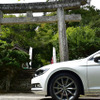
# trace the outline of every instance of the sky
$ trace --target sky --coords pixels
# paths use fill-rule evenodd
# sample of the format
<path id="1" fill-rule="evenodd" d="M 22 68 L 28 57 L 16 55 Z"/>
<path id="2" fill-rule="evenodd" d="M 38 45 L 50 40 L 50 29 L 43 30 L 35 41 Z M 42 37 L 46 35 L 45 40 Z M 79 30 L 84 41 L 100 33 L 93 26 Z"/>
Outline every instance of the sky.
<path id="1" fill-rule="evenodd" d="M 21 1 L 15 0 L 0 0 L 0 4 L 9 3 L 24 3 L 37 2 L 46 2 L 46 0 L 19 0 Z M 91 5 L 95 6 L 97 8 L 95 9 L 100 9 L 100 0 L 91 0 Z M 41 13 L 35 13 L 35 16 L 39 16 L 37 15 L 41 16 L 43 14 Z"/>
<path id="2" fill-rule="evenodd" d="M 98 9 L 100 9 L 100 0 L 91 0 L 91 5 L 93 5 Z"/>
<path id="3" fill-rule="evenodd" d="M 21 1 L 17 0 L 0 0 L 0 3 L 22 3 L 35 2 L 45 2 L 47 0 L 19 0 Z"/>

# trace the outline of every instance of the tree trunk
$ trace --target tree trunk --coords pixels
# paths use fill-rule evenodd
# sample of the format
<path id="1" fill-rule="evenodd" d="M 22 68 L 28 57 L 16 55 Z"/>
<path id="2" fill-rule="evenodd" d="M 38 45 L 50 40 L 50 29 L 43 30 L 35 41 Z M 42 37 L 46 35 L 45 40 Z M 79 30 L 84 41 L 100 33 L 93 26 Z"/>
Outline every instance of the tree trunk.
<path id="1" fill-rule="evenodd" d="M 6 80 L 6 91 L 7 93 L 10 89 L 11 78 L 10 75 L 7 75 Z"/>

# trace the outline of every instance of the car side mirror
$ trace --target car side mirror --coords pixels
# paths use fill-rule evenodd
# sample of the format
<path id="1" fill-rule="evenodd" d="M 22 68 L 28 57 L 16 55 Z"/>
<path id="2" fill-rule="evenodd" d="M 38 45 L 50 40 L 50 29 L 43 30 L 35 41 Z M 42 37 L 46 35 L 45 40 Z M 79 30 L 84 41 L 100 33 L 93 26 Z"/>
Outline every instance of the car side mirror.
<path id="1" fill-rule="evenodd" d="M 100 63 L 100 54 L 98 54 L 94 56 L 94 62 L 99 63 Z"/>

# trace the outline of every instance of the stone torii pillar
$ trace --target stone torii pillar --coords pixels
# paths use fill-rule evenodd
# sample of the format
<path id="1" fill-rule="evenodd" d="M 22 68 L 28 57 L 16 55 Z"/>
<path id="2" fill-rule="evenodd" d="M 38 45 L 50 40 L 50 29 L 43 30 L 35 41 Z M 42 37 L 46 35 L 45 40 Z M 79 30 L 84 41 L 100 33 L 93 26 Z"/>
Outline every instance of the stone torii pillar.
<path id="1" fill-rule="evenodd" d="M 66 33 L 66 29 L 65 18 L 64 9 L 62 8 L 58 8 L 57 11 L 58 19 L 58 23 L 59 37 L 59 42 L 60 56 L 60 61 L 67 61 L 69 58 L 69 56 L 68 53 L 69 55 L 68 50 L 68 46 Z"/>
<path id="2" fill-rule="evenodd" d="M 3 18 L 3 14 L 1 10 L 0 11 L 0 23 L 2 19 Z M 0 26 L 0 31 L 1 33 L 1 24 Z M 0 35 L 1 35 L 2 34 L 0 34 Z"/>

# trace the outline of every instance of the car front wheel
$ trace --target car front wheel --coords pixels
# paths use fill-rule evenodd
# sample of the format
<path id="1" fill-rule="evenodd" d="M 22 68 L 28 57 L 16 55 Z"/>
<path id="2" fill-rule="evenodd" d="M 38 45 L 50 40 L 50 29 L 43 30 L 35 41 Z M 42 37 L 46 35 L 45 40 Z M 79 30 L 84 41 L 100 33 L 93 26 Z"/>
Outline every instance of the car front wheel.
<path id="1" fill-rule="evenodd" d="M 77 100 L 78 96 L 79 98 L 80 89 L 80 85 L 76 77 L 70 74 L 66 73 L 59 73 L 61 74 L 57 74 L 52 80 L 50 86 L 50 93 L 53 99 L 56 100 Z"/>

